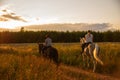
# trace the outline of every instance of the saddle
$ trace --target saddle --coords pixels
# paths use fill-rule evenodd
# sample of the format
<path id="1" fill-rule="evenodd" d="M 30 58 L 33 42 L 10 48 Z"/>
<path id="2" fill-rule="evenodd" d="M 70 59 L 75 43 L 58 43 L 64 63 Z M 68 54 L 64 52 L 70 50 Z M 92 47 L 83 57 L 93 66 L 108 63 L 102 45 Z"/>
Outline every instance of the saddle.
<path id="1" fill-rule="evenodd" d="M 44 54 L 45 52 L 46 54 L 46 51 L 50 48 L 52 48 L 52 46 L 44 46 L 42 50 Z"/>
<path id="2" fill-rule="evenodd" d="M 88 47 L 89 43 L 90 44 L 92 43 L 91 42 L 85 43 L 84 49 L 85 48 Z"/>
<path id="3" fill-rule="evenodd" d="M 90 43 L 91 45 L 91 42 L 86 43 L 82 44 L 81 48 L 82 46 L 82 50 L 81 55 L 83 53 L 85 48 L 87 48 Z"/>
<path id="4" fill-rule="evenodd" d="M 82 46 L 82 50 L 83 49 L 87 47 L 88 47 L 89 44 L 91 44 L 91 42 L 86 43 L 82 44 L 81 48 Z"/>

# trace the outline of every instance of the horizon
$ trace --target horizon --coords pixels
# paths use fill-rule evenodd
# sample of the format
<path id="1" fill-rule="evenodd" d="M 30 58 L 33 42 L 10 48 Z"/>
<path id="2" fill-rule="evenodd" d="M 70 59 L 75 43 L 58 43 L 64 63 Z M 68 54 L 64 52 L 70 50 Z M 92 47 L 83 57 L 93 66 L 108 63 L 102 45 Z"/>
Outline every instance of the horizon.
<path id="1" fill-rule="evenodd" d="M 119 29 L 114 28 L 113 29 L 112 24 L 106 23 L 93 23 L 95 24 L 87 23 L 73 23 L 75 24 L 71 23 L 57 23 L 53 24 L 47 24 L 35 25 L 37 24 L 31 25 L 23 26 L 12 29 L 4 28 L 0 28 L 0 31 L 4 32 L 5 31 L 15 31 L 13 32 L 20 31 L 23 27 L 24 31 L 59 31 L 57 32 L 61 31 L 65 32 L 68 31 L 72 32 L 73 31 L 88 31 L 89 30 L 94 31 L 98 31 L 102 32 L 107 31 L 118 31 Z"/>

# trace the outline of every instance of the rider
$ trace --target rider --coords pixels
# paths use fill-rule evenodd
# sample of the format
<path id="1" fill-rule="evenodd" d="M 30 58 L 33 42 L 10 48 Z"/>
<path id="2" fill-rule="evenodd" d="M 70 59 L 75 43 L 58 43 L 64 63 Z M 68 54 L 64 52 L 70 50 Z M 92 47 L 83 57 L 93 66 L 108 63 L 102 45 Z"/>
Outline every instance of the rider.
<path id="1" fill-rule="evenodd" d="M 84 48 L 88 46 L 89 44 L 93 43 L 93 35 L 92 35 L 90 30 L 88 30 L 87 35 L 86 33 L 84 40 L 86 41 L 84 42 L 86 43 L 82 44 L 81 48 L 82 46 L 82 50 L 81 55 L 84 51 Z"/>
<path id="2" fill-rule="evenodd" d="M 52 39 L 50 37 L 48 33 L 45 37 L 46 38 L 45 41 L 44 46 L 42 50 L 43 54 L 44 52 L 47 48 L 51 47 L 52 43 Z"/>

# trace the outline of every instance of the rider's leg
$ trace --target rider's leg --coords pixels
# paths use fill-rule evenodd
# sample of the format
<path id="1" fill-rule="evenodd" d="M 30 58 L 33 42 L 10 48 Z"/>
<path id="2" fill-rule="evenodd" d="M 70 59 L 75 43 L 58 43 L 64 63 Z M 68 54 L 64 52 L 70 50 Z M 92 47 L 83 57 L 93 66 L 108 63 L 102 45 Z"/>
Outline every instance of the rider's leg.
<path id="1" fill-rule="evenodd" d="M 81 49 L 82 47 L 81 55 L 84 51 L 84 50 L 86 43 L 82 44 Z"/>

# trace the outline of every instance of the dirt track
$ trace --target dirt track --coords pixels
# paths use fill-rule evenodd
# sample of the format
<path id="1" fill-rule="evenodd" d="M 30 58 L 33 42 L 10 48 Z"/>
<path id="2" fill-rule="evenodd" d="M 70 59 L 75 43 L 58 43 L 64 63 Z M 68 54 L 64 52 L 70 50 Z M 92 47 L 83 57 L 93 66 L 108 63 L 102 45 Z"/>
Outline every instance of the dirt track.
<path id="1" fill-rule="evenodd" d="M 120 80 L 120 79 L 116 78 L 110 76 L 97 73 L 93 73 L 92 71 L 89 71 L 78 68 L 73 67 L 64 65 L 61 65 L 59 68 L 59 75 L 61 75 L 64 79 L 65 80 L 84 80 L 82 79 L 87 80 Z M 74 73 L 73 75 L 71 74 Z M 75 74 L 76 74 L 76 75 L 75 76 Z"/>

